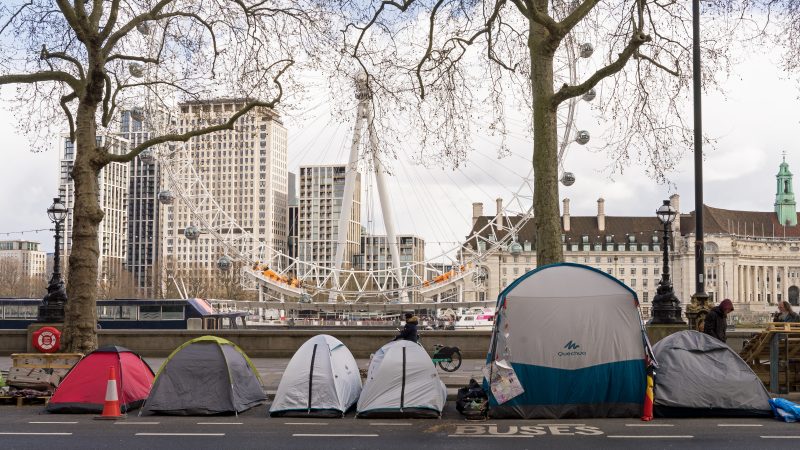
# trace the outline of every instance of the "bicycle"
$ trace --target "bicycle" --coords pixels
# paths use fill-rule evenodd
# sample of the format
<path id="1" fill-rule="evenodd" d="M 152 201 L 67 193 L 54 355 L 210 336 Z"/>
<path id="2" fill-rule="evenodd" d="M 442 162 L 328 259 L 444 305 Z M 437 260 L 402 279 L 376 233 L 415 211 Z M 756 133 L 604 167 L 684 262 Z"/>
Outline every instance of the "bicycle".
<path id="1" fill-rule="evenodd" d="M 459 369 L 462 363 L 462 359 L 459 347 L 449 347 L 439 344 L 434 344 L 434 351 L 432 358 L 434 365 L 438 364 L 441 369 L 447 372 L 453 372 Z"/>

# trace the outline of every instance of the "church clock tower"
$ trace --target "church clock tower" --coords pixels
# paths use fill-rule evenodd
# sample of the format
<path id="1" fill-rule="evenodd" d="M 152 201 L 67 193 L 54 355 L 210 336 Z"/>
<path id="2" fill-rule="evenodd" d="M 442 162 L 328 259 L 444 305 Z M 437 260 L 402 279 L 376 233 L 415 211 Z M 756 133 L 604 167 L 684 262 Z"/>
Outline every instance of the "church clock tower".
<path id="1" fill-rule="evenodd" d="M 795 197 L 793 192 L 792 183 L 792 175 L 786 162 L 784 153 L 783 161 L 780 165 L 779 171 L 776 176 L 777 180 L 777 186 L 775 206 L 775 211 L 779 221 L 782 225 L 789 226 L 797 226 L 797 214 Z"/>

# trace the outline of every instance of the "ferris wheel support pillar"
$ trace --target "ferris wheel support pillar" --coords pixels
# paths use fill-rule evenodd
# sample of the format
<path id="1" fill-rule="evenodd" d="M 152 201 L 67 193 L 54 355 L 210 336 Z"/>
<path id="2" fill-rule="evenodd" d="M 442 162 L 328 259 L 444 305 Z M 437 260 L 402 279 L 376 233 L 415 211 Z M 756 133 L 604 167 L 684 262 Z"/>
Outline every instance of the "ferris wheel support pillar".
<path id="1" fill-rule="evenodd" d="M 379 197 L 387 238 L 387 242 L 392 260 L 393 267 L 395 267 L 398 287 L 403 288 L 405 284 L 400 263 L 398 242 L 394 226 L 394 220 L 388 191 L 386 186 L 385 171 L 382 163 L 377 155 L 377 138 L 372 121 L 372 112 L 369 110 L 367 119 L 368 121 L 368 130 L 374 170 Z M 405 303 L 409 303 L 409 298 L 401 291 L 398 295 L 401 302 Z"/>
<path id="2" fill-rule="evenodd" d="M 334 273 L 333 280 L 334 286 L 338 289 L 340 286 L 339 278 L 347 245 L 347 238 L 355 188 L 356 175 L 358 174 L 358 147 L 362 131 L 363 121 L 367 116 L 368 112 L 368 103 L 367 99 L 360 99 L 358 104 L 352 142 L 345 177 L 345 183 L 342 201 L 342 205 L 338 222 L 338 229 L 336 251 L 334 261 Z M 329 296 L 328 303 L 336 303 L 336 292 L 331 292 Z"/>

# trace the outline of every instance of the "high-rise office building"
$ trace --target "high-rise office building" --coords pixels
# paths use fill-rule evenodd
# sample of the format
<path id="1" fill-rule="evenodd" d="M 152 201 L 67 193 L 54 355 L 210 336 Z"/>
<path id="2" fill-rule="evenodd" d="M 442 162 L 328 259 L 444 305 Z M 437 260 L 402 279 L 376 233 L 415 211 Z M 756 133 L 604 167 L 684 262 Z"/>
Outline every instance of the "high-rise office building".
<path id="1" fill-rule="evenodd" d="M 98 177 L 99 191 L 99 204 L 105 215 L 98 228 L 98 237 L 100 248 L 98 275 L 101 280 L 109 280 L 118 277 L 124 268 L 127 236 L 127 205 L 129 181 L 128 165 L 124 163 L 112 162 L 101 169 Z M 71 252 L 74 221 L 75 188 L 70 175 L 75 159 L 75 146 L 68 135 L 62 135 L 60 141 L 60 172 L 59 195 L 68 210 L 64 225 L 63 254 L 67 258 Z M 118 135 L 97 135 L 98 145 L 105 146 L 111 154 L 125 154 L 130 146 L 127 140 Z"/>
<path id="2" fill-rule="evenodd" d="M 404 286 L 417 284 L 424 278 L 425 242 L 422 238 L 412 235 L 397 235 L 397 239 L 401 270 L 401 274 L 392 274 L 390 269 L 394 269 L 390 249 L 386 235 L 369 235 L 363 234 L 361 238 L 361 253 L 356 258 L 356 269 L 370 271 L 376 275 L 376 280 L 379 285 L 387 290 L 399 287 L 396 279 L 402 276 Z M 408 301 L 417 301 L 422 300 L 418 292 L 409 292 Z"/>
<path id="3" fill-rule="evenodd" d="M 126 268 L 133 275 L 136 286 L 144 297 L 154 297 L 157 275 L 154 266 L 157 261 L 160 246 L 158 212 L 159 212 L 158 195 L 160 187 L 160 174 L 158 161 L 153 158 L 137 157 L 128 164 L 129 175 L 127 215 L 128 220 L 127 235 Z M 129 141 L 131 147 L 138 145 L 151 137 L 151 131 L 141 112 L 136 110 L 122 111 L 120 135 Z"/>
<path id="4" fill-rule="evenodd" d="M 20 277 L 34 277 L 41 276 L 46 274 L 47 256 L 45 252 L 41 250 L 39 242 L 16 240 L 5 240 L 0 242 L 0 261 L 9 264 L 1 269 L 5 271 L 10 269 L 15 270 Z"/>
<path id="5" fill-rule="evenodd" d="M 218 260 L 226 251 L 216 238 L 204 232 L 192 212 L 191 207 L 202 209 L 211 207 L 201 196 L 210 195 L 218 208 L 223 211 L 239 226 L 239 230 L 230 229 L 221 233 L 247 233 L 253 237 L 250 245 L 256 246 L 260 242 L 268 242 L 273 250 L 285 253 L 288 245 L 288 202 L 287 131 L 274 111 L 264 108 L 256 108 L 238 119 L 234 128 L 192 138 L 184 145 L 176 145 L 173 158 L 190 161 L 207 194 L 197 184 L 183 187 L 190 190 L 183 193 L 194 198 L 194 206 L 177 200 L 171 204 L 162 205 L 159 218 L 161 225 L 161 251 L 162 270 L 173 271 L 179 268 L 190 269 L 195 276 L 201 273 L 208 274 L 210 280 Z M 247 99 L 219 99 L 208 101 L 182 103 L 176 119 L 178 131 L 183 132 L 227 121 L 229 117 L 245 105 Z M 192 241 L 185 238 L 184 230 L 191 225 L 201 228 L 199 239 Z M 240 248 L 246 253 L 256 248 Z"/>
<path id="6" fill-rule="evenodd" d="M 332 267 L 335 259 L 338 233 L 338 225 L 344 193 L 346 165 L 314 165 L 300 167 L 299 211 L 298 216 L 298 256 L 300 260 L 310 262 L 325 267 Z M 358 173 L 356 181 L 343 261 L 343 268 L 352 268 L 354 258 L 360 253 L 361 239 L 360 175 Z"/>

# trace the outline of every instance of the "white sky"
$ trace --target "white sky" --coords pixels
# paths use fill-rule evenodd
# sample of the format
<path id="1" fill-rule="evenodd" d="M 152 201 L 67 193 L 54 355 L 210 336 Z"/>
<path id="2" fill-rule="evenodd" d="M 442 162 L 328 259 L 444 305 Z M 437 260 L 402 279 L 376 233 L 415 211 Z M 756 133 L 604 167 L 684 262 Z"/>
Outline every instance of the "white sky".
<path id="1" fill-rule="evenodd" d="M 724 84 L 725 95 L 711 94 L 704 97 L 704 131 L 719 141 L 716 149 L 706 148 L 704 197 L 707 205 L 731 209 L 772 211 L 775 192 L 775 178 L 783 151 L 787 151 L 787 161 L 794 172 L 800 174 L 800 147 L 793 135 L 799 130 L 800 112 L 798 75 L 781 72 L 778 56 L 753 55 L 732 69 L 730 80 Z M 416 168 L 403 156 L 414 149 L 398 149 L 399 159 L 393 163 L 390 190 L 394 205 L 398 233 L 414 233 L 429 240 L 428 254 L 433 257 L 431 242 L 456 240 L 468 233 L 472 201 L 484 201 L 486 214 L 495 214 L 494 197 L 508 198 L 522 183 L 521 174 L 527 173 L 531 150 L 531 145 L 518 139 L 511 144 L 514 154 L 498 162 L 490 140 L 477 136 L 479 149 L 461 170 L 456 172 Z M 51 251 L 53 247 L 51 232 L 4 235 L 8 232 L 50 227 L 45 210 L 57 193 L 58 157 L 55 147 L 44 153 L 31 153 L 26 138 L 18 133 L 15 126 L 17 118 L 8 101 L 14 87 L 4 87 L 0 99 L 0 128 L 2 159 L 0 175 L 0 239 L 28 239 L 43 242 L 46 250 Z M 577 182 L 569 188 L 561 186 L 561 196 L 571 198 L 571 215 L 594 215 L 598 196 L 606 198 L 606 215 L 652 215 L 663 200 L 676 191 L 669 186 L 657 184 L 645 176 L 643 167 L 632 166 L 622 174 L 610 174 L 605 169 L 610 161 L 601 155 L 573 144 L 566 158 L 565 168 L 576 175 Z M 289 171 L 296 171 L 300 164 L 346 163 L 352 123 L 339 124 L 329 121 L 323 108 L 315 108 L 302 123 L 287 119 L 289 130 Z M 688 149 L 677 169 L 669 174 L 669 181 L 677 187 L 683 212 L 692 211 L 694 203 L 692 149 Z M 579 111 L 578 124 L 599 137 L 594 119 Z M 382 233 L 382 220 L 377 220 L 374 232 Z"/>

